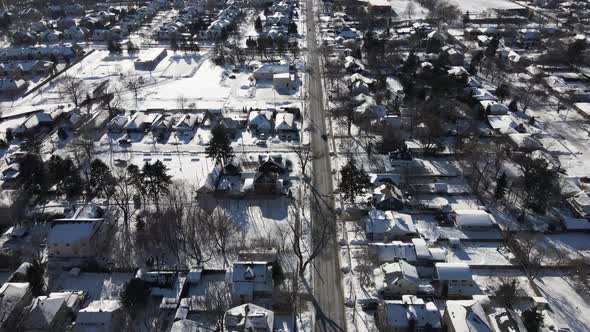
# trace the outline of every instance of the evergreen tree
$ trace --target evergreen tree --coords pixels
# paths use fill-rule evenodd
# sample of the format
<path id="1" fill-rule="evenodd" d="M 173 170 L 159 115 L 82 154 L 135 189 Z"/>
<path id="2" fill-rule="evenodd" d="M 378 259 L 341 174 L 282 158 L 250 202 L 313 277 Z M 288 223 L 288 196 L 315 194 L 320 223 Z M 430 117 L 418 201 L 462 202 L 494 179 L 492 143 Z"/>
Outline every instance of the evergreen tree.
<path id="1" fill-rule="evenodd" d="M 102 161 L 98 159 L 91 161 L 90 168 L 89 190 L 92 190 L 94 194 L 107 198 L 108 198 L 109 193 L 112 186 L 113 177 L 110 168 Z"/>
<path id="2" fill-rule="evenodd" d="M 148 287 L 142 279 L 138 278 L 132 278 L 129 282 L 125 283 L 122 291 L 120 297 L 120 301 L 122 305 L 125 309 L 129 309 L 133 310 L 139 305 L 145 304 L 147 300 L 148 296 Z"/>
<path id="3" fill-rule="evenodd" d="M 173 182 L 171 181 L 172 177 L 168 174 L 167 175 L 168 168 L 164 165 L 162 161 L 158 160 L 152 164 L 148 162 L 145 163 L 141 171 L 142 182 L 145 187 L 145 191 L 150 195 L 154 202 L 158 211 L 159 211 L 159 202 L 161 193 L 168 193 L 169 185 Z"/>
<path id="4" fill-rule="evenodd" d="M 510 97 L 510 89 L 508 85 L 509 84 L 503 83 L 499 85 L 496 90 L 496 95 L 500 100 L 502 102 L 509 97 Z"/>
<path id="5" fill-rule="evenodd" d="M 291 34 L 297 34 L 298 32 L 297 24 L 293 21 L 289 24 L 288 28 L 288 32 Z"/>
<path id="6" fill-rule="evenodd" d="M 47 172 L 44 164 L 39 155 L 28 153 L 18 159 L 19 167 L 19 173 L 18 177 L 24 188 L 32 194 L 40 194 L 46 192 L 47 186 Z"/>
<path id="7" fill-rule="evenodd" d="M 170 46 L 171 48 L 175 53 L 178 49 L 178 44 L 176 38 L 172 38 L 174 39 L 171 39 Z"/>
<path id="8" fill-rule="evenodd" d="M 39 259 L 35 258 L 27 268 L 25 273 L 27 281 L 31 290 L 32 295 L 35 297 L 40 296 L 45 294 L 46 288 L 44 276 L 45 272 L 45 268 Z"/>
<path id="9" fill-rule="evenodd" d="M 352 204 L 357 196 L 363 194 L 365 190 L 369 188 L 371 184 L 370 179 L 368 175 L 364 169 L 359 169 L 356 165 L 354 158 L 350 158 L 347 163 L 347 164 L 342 167 L 340 172 L 341 174 L 341 180 L 339 188 L 343 194 L 345 199 L 349 200 Z"/>
<path id="10" fill-rule="evenodd" d="M 503 199 L 506 193 L 508 184 L 507 181 L 507 177 L 505 173 L 502 173 L 497 182 L 494 194 L 494 199 L 499 200 Z"/>
<path id="11" fill-rule="evenodd" d="M 513 99 L 509 104 L 508 107 L 510 111 L 514 113 L 517 112 L 518 112 L 518 103 L 517 99 Z"/>
<path id="12" fill-rule="evenodd" d="M 209 158 L 214 159 L 216 164 L 221 164 L 225 162 L 234 155 L 233 153 L 233 149 L 230 145 L 230 141 L 227 136 L 225 131 L 222 127 L 216 126 L 212 131 L 212 136 L 206 148 L 206 152 Z"/>
<path id="13" fill-rule="evenodd" d="M 262 26 L 262 22 L 260 16 L 258 16 L 255 21 L 255 29 L 257 32 L 261 32 L 263 28 Z"/>
<path id="14" fill-rule="evenodd" d="M 528 332 L 539 332 L 543 326 L 544 316 L 542 312 L 537 310 L 537 308 L 532 308 L 523 312 L 522 315 L 523 322 L 527 331 Z"/>

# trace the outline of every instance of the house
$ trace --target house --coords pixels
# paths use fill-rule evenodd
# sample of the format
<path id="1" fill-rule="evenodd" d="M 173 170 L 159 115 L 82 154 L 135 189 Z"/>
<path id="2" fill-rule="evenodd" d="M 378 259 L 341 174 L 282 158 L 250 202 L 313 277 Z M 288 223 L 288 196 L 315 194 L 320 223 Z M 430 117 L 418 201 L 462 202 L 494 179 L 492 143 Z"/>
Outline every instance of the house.
<path id="1" fill-rule="evenodd" d="M 492 215 L 487 212 L 483 210 L 455 210 L 453 211 L 455 223 L 458 228 L 462 230 L 467 230 L 482 231 L 494 229 L 496 227 L 496 223 L 495 219 Z"/>
<path id="2" fill-rule="evenodd" d="M 490 115 L 508 115 L 509 113 L 509 108 L 505 105 L 504 104 L 489 100 L 480 100 L 476 106 L 481 114 Z"/>
<path id="3" fill-rule="evenodd" d="M 107 129 L 109 132 L 118 133 L 122 132 L 125 128 L 126 123 L 127 125 L 128 118 L 124 115 L 118 115 L 113 118 L 107 125 Z"/>
<path id="4" fill-rule="evenodd" d="M 124 314 L 119 300 L 99 300 L 91 302 L 87 307 L 80 310 L 77 314 L 73 332 L 90 332 L 94 331 L 111 332 L 116 332 L 121 330 L 124 319 Z"/>
<path id="5" fill-rule="evenodd" d="M 463 53 L 459 51 L 454 47 L 449 45 L 446 45 L 441 48 L 440 54 L 439 52 L 439 57 L 441 57 L 445 60 L 448 65 L 455 66 L 463 66 L 465 58 Z"/>
<path id="6" fill-rule="evenodd" d="M 49 257 L 62 258 L 77 258 L 94 257 L 99 255 L 100 251 L 99 245 L 102 241 L 101 236 L 101 229 L 104 223 L 103 219 L 57 219 L 49 231 L 47 239 L 47 248 L 49 253 Z"/>
<path id="7" fill-rule="evenodd" d="M 35 44 L 37 41 L 37 36 L 34 34 L 28 31 L 16 31 L 12 36 L 12 40 L 15 45 L 22 45 L 20 44 L 30 45 Z"/>
<path id="8" fill-rule="evenodd" d="M 158 115 L 156 120 L 152 123 L 151 128 L 154 137 L 156 137 L 160 138 L 170 132 L 171 129 L 173 124 L 173 118 L 171 114 L 163 113 Z"/>
<path id="9" fill-rule="evenodd" d="M 274 312 L 251 303 L 247 303 L 230 309 L 224 314 L 225 330 L 227 332 L 270 332 L 274 331 Z"/>
<path id="10" fill-rule="evenodd" d="M 272 265 L 266 262 L 246 261 L 238 261 L 233 264 L 232 279 L 232 295 L 235 300 L 241 303 L 250 302 L 259 297 L 267 297 L 272 295 L 273 289 Z"/>
<path id="11" fill-rule="evenodd" d="M 16 325 L 20 322 L 22 318 L 21 314 L 23 310 L 32 300 L 32 293 L 28 283 L 10 283 L 4 283 L 0 288 L 0 332 L 8 332 L 16 330 Z"/>
<path id="12" fill-rule="evenodd" d="M 137 132 L 146 132 L 158 118 L 161 114 L 155 113 L 136 112 L 126 124 L 125 128 L 128 133 Z"/>
<path id="13" fill-rule="evenodd" d="M 253 134 L 264 137 L 268 136 L 272 133 L 273 127 L 273 118 L 274 112 L 269 110 L 254 110 L 256 111 L 251 111 L 248 117 L 248 128 Z"/>
<path id="14" fill-rule="evenodd" d="M 176 123 L 174 126 L 174 129 L 182 133 L 185 132 L 193 131 L 197 122 L 198 117 L 196 115 L 192 114 L 184 114 Z"/>
<path id="15" fill-rule="evenodd" d="M 365 69 L 364 65 L 357 59 L 351 56 L 346 56 L 344 60 L 344 67 L 347 73 L 358 73 L 364 71 Z"/>
<path id="16" fill-rule="evenodd" d="M 294 114 L 286 112 L 277 113 L 275 120 L 275 125 L 274 130 L 276 134 L 282 140 L 299 140 L 299 133 L 296 122 L 295 123 L 295 118 Z"/>
<path id="17" fill-rule="evenodd" d="M 51 61 L 37 60 L 33 60 L 31 61 L 5 62 L 0 63 L 0 75 L 6 77 L 17 78 L 21 78 L 26 75 L 39 76 L 45 76 L 51 73 L 54 69 L 54 65 Z"/>
<path id="18" fill-rule="evenodd" d="M 74 27 L 76 26 L 65 29 L 63 32 L 63 38 L 66 40 L 73 40 L 78 41 L 86 39 L 86 37 L 90 34 L 89 30 L 83 27 Z"/>
<path id="19" fill-rule="evenodd" d="M 455 297 L 470 297 L 478 292 L 479 289 L 473 280 L 473 277 L 469 265 L 462 263 L 445 263 L 441 262 L 435 264 L 435 275 L 434 280 L 438 282 L 442 296 Z"/>
<path id="20" fill-rule="evenodd" d="M 577 216 L 581 218 L 586 218 L 590 217 L 590 197 L 585 192 L 581 191 L 572 197 L 566 199 L 566 202 L 574 213 Z"/>
<path id="21" fill-rule="evenodd" d="M 448 332 L 463 332 L 467 331 L 474 332 L 494 332 L 489 323 L 483 307 L 479 300 L 472 299 L 470 300 L 459 300 L 446 301 L 446 308 L 443 319 Z"/>
<path id="22" fill-rule="evenodd" d="M 289 73 L 289 65 L 283 64 L 264 64 L 253 71 L 253 76 L 257 81 L 262 80 L 273 80 L 276 74 L 282 74 Z"/>
<path id="23" fill-rule="evenodd" d="M 386 211 L 391 210 L 397 210 L 403 208 L 405 200 L 401 191 L 398 187 L 391 183 L 383 183 L 375 188 L 373 192 L 373 203 L 375 207 L 380 210 Z"/>
<path id="24" fill-rule="evenodd" d="M 278 90 L 289 90 L 294 89 L 297 87 L 296 83 L 295 74 L 289 73 L 290 72 L 286 72 L 284 73 L 276 73 L 274 74 L 272 79 L 274 88 Z"/>
<path id="25" fill-rule="evenodd" d="M 417 235 L 417 230 L 411 215 L 401 213 L 393 211 L 384 211 L 373 209 L 369 211 L 366 221 L 366 230 L 367 238 L 371 241 L 384 241 L 410 239 Z"/>
<path id="26" fill-rule="evenodd" d="M 71 322 L 72 318 L 79 308 L 84 299 L 85 295 L 83 291 L 67 291 L 52 293 L 46 296 L 40 296 L 34 299 L 29 310 L 25 315 L 19 326 L 21 331 L 64 331 Z"/>
<path id="27" fill-rule="evenodd" d="M 392 7 L 388 0 L 369 0 L 368 3 L 368 10 L 370 14 L 379 15 L 388 15 L 392 13 Z"/>
<path id="28" fill-rule="evenodd" d="M 234 138 L 239 134 L 242 129 L 242 122 L 240 118 L 235 117 L 231 117 L 225 116 L 226 117 L 222 117 L 219 121 L 218 126 L 224 129 L 224 131 L 227 135 L 233 139 Z"/>
<path id="29" fill-rule="evenodd" d="M 21 79 L 13 80 L 15 79 L 0 79 L 0 95 L 7 97 L 15 97 L 18 95 L 23 94 L 26 90 L 29 84 L 28 82 Z"/>
<path id="30" fill-rule="evenodd" d="M 402 260 L 397 262 L 387 263 L 382 265 L 374 271 L 376 286 L 380 295 L 388 297 L 417 294 L 421 282 L 416 267 Z"/>
<path id="31" fill-rule="evenodd" d="M 167 52 L 165 48 L 151 48 L 149 49 L 140 51 L 138 59 L 134 61 L 134 66 L 136 70 L 146 70 L 150 71 L 154 70 L 159 63 L 167 56 Z"/>
<path id="32" fill-rule="evenodd" d="M 397 300 L 393 301 L 383 301 L 379 304 L 378 309 L 376 323 L 380 332 L 405 332 L 426 331 L 443 332 L 441 317 L 437 307 L 434 302 L 425 302 L 424 300 L 411 295 L 402 296 L 402 301 Z M 464 332 L 470 331 L 466 329 Z"/>

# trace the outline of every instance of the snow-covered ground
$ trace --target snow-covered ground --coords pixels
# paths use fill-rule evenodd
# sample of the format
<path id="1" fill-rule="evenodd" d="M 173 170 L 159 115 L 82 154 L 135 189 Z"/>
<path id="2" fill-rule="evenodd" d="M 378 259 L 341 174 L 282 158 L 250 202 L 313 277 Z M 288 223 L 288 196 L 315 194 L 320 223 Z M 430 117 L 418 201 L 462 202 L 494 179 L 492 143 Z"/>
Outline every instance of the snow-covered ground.
<path id="1" fill-rule="evenodd" d="M 559 276 L 541 276 L 534 280 L 541 293 L 547 300 L 554 313 L 554 319 L 557 324 L 566 324 L 574 332 L 587 332 L 590 325 L 590 305 L 587 299 L 582 296 L 579 290 L 579 285 L 574 285 L 570 278 Z"/>
<path id="2" fill-rule="evenodd" d="M 506 9 L 521 8 L 523 7 L 511 1 L 507 0 L 455 0 L 451 2 L 459 6 L 462 12 L 469 11 L 472 13 L 476 13 L 493 9 Z"/>

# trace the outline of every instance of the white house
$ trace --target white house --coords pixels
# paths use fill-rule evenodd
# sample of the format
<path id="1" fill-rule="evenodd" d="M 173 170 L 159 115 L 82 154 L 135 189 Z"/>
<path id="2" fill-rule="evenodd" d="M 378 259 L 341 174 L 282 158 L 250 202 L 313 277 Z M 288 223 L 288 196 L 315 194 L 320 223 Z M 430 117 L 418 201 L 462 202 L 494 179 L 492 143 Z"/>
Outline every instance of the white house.
<path id="1" fill-rule="evenodd" d="M 442 295 L 450 297 L 470 297 L 478 292 L 479 290 L 477 286 L 473 280 L 473 276 L 471 271 L 469 265 L 462 263 L 435 263 L 435 280 L 438 281 L 441 288 Z"/>
<path id="2" fill-rule="evenodd" d="M 417 230 L 411 215 L 401 213 L 393 211 L 383 211 L 375 209 L 370 210 L 366 219 L 366 230 L 367 238 L 372 241 L 383 241 L 398 240 L 410 238 L 417 234 Z"/>
<path id="3" fill-rule="evenodd" d="M 85 296 L 84 291 L 66 291 L 50 293 L 48 296 L 40 296 L 34 299 L 28 311 L 20 323 L 20 328 L 25 331 L 64 331 L 71 322 L 71 318 L 78 310 Z"/>
<path id="4" fill-rule="evenodd" d="M 442 330 L 442 323 L 440 314 L 437 307 L 434 302 L 424 302 L 424 300 L 410 295 L 402 296 L 402 301 L 383 301 L 379 306 L 377 316 L 377 324 L 380 331 L 395 332 L 432 331 L 437 332 Z M 470 331 L 469 329 L 462 332 Z"/>
<path id="5" fill-rule="evenodd" d="M 275 74 L 280 74 L 289 73 L 289 65 L 285 64 L 265 64 L 253 71 L 253 77 L 257 80 L 273 80 Z"/>
<path id="6" fill-rule="evenodd" d="M 274 312 L 251 303 L 247 303 L 230 309 L 225 313 L 224 319 L 226 332 L 270 332 L 274 331 Z"/>
<path id="7" fill-rule="evenodd" d="M 389 296 L 410 295 L 417 294 L 421 283 L 416 267 L 402 260 L 397 262 L 387 263 L 382 265 L 374 271 L 375 279 L 375 283 L 378 289 L 379 293 L 385 296 Z"/>
<path id="8" fill-rule="evenodd" d="M 232 295 L 235 300 L 242 303 L 252 301 L 257 297 L 266 297 L 271 295 L 273 290 L 272 266 L 266 262 L 246 261 L 238 261 L 233 264 L 232 281 Z"/>
<path id="9" fill-rule="evenodd" d="M 14 283 L 4 283 L 0 288 L 0 331 L 12 331 L 16 330 L 16 324 L 22 320 L 21 311 L 31 302 L 32 296 L 31 290 L 28 283 Z"/>

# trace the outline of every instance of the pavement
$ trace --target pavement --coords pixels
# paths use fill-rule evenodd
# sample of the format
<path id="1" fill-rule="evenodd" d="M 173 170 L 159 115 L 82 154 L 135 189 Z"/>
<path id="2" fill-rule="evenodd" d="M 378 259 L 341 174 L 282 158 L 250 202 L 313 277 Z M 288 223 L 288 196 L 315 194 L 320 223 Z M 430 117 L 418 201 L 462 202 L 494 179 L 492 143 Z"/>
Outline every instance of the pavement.
<path id="1" fill-rule="evenodd" d="M 344 299 L 340 275 L 339 256 L 339 247 L 337 242 L 336 221 L 333 211 L 334 204 L 333 195 L 333 186 L 330 161 L 328 141 L 323 139 L 322 135 L 327 133 L 325 120 L 326 116 L 323 90 L 317 36 L 317 27 L 313 0 L 306 0 L 307 35 L 309 82 L 308 89 L 309 93 L 308 110 L 309 117 L 313 124 L 311 132 L 311 146 L 314 157 L 312 165 L 313 169 L 312 175 L 313 185 L 321 198 L 315 201 L 317 208 L 312 208 L 312 222 L 316 225 L 323 222 L 332 223 L 334 231 L 330 233 L 325 247 L 315 259 L 312 265 L 315 314 L 315 322 L 314 331 L 346 331 L 346 323 L 344 311 Z M 314 237 L 311 241 L 317 241 Z"/>

